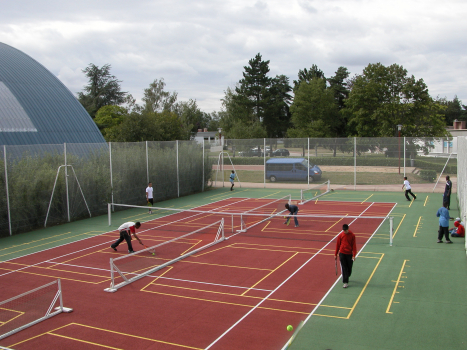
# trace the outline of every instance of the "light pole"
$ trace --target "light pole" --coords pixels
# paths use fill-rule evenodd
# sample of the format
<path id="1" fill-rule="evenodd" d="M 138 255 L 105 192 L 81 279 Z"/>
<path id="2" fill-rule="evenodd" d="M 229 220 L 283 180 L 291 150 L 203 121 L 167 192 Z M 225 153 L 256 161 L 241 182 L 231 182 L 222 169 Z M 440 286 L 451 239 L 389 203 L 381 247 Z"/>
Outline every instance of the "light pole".
<path id="1" fill-rule="evenodd" d="M 400 124 L 397 125 L 398 131 L 398 146 L 399 162 L 399 175 L 400 173 L 400 158 L 401 160 L 400 153 L 400 143 L 401 131 L 402 125 Z"/>

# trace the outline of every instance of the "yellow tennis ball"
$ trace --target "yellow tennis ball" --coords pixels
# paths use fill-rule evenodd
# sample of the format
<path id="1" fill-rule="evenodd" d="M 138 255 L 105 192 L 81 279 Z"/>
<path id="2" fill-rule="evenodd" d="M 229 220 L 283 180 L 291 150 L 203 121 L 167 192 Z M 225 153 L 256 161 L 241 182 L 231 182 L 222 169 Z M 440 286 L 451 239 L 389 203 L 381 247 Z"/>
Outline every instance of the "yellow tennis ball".
<path id="1" fill-rule="evenodd" d="M 288 325 L 287 327 L 287 331 L 292 331 L 293 330 L 293 326 L 292 325 Z"/>

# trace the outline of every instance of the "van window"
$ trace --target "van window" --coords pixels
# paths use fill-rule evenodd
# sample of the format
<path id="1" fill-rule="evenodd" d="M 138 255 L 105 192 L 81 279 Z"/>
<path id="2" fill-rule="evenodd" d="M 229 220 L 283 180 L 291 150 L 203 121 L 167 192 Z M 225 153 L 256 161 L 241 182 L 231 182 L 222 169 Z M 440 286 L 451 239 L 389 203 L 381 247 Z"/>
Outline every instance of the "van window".
<path id="1" fill-rule="evenodd" d="M 305 171 L 308 169 L 301 163 L 296 163 L 295 166 L 297 170 L 300 170 Z"/>
<path id="2" fill-rule="evenodd" d="M 292 171 L 293 167 L 293 164 L 278 164 L 272 163 L 274 164 L 267 164 L 267 171 Z"/>

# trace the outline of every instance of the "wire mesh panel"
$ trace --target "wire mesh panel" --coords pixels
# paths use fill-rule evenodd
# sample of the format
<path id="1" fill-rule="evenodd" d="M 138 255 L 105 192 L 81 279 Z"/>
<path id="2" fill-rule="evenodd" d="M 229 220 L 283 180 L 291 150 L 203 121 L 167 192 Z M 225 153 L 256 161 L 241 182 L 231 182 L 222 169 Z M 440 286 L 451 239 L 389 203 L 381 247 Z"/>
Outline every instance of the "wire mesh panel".
<path id="1" fill-rule="evenodd" d="M 4 147 L 0 147 L 0 237 L 2 237 L 10 235 L 9 222 L 8 204 L 7 189 L 7 169 L 5 168 L 6 164 L 4 160 Z"/>
<path id="2" fill-rule="evenodd" d="M 112 171 L 113 193 L 114 201 L 132 204 L 145 204 L 145 188 L 147 187 L 146 154 L 146 144 L 142 142 L 140 143 L 111 143 L 111 163 Z"/>
<path id="3" fill-rule="evenodd" d="M 66 144 L 66 156 L 68 167 L 61 172 L 67 172 L 68 178 L 68 184 L 69 206 L 71 220 L 89 217 L 92 212 L 92 216 L 105 214 L 107 210 L 106 202 L 111 201 L 111 195 L 112 191 L 110 179 L 110 171 L 109 148 L 107 144 Z"/>
<path id="4" fill-rule="evenodd" d="M 179 189 L 178 178 L 180 174 L 177 171 L 177 143 L 174 141 L 169 141 L 165 142 L 148 142 L 149 181 L 153 182 L 154 192 L 154 201 L 159 201 L 179 196 Z M 133 204 L 140 204 L 145 197 L 135 203 Z M 144 188 L 140 191 L 144 192 Z M 120 202 L 123 203 L 130 203 L 128 202 Z"/>
<path id="5" fill-rule="evenodd" d="M 179 180 L 179 184 L 180 196 L 184 196 L 190 194 L 201 191 L 203 184 L 204 178 L 211 178 L 212 166 L 208 163 L 203 164 L 203 152 L 202 145 L 195 141 L 179 141 L 178 148 L 178 158 Z M 203 178 L 203 170 L 206 177 Z"/>
<path id="6" fill-rule="evenodd" d="M 64 145 L 32 145 L 30 146 L 7 146 L 6 150 L 11 225 L 13 234 L 32 230 L 39 227 L 43 227 L 55 181 L 59 167 L 64 164 Z M 57 180 L 55 199 L 50 208 L 50 217 L 56 223 L 67 222 L 65 176 L 61 175 Z"/>
<path id="7" fill-rule="evenodd" d="M 63 312 L 71 312 L 73 309 L 63 308 L 61 291 L 60 280 L 55 281 L 47 284 L 7 300 L 0 302 L 0 318 L 1 322 L 0 335 L 0 339 L 4 338 L 18 332 L 39 322 Z"/>
<path id="8" fill-rule="evenodd" d="M 110 260 L 111 270 L 111 286 L 104 291 L 114 292 L 120 288 L 161 269 L 178 261 L 221 242 L 225 239 L 224 232 L 224 221 L 222 220 L 210 224 L 184 235 L 147 248 L 137 252 Z"/>

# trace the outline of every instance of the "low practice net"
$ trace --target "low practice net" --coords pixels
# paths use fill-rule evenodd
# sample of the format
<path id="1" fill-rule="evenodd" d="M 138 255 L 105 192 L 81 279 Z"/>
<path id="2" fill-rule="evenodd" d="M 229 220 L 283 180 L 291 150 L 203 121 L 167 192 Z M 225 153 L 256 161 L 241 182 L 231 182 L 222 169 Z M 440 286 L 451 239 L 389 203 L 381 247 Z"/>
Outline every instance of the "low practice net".
<path id="1" fill-rule="evenodd" d="M 104 291 L 113 292 L 124 286 L 136 281 L 178 261 L 186 258 L 194 254 L 221 242 L 225 239 L 224 230 L 224 220 L 217 221 L 184 235 L 163 242 L 128 255 L 124 255 L 114 259 L 110 258 L 111 282 L 111 286 Z"/>
<path id="2" fill-rule="evenodd" d="M 60 281 L 59 279 L 52 282 L 27 292 L 4 301 L 0 303 L 0 339 L 7 337 L 33 325 L 49 318 L 63 312 L 70 312 L 73 310 L 63 307 L 63 301 Z"/>
<path id="3" fill-rule="evenodd" d="M 307 189 L 302 189 L 301 192 L 300 200 L 300 204 L 303 204 L 316 199 L 330 192 L 331 190 L 330 186 L 330 182 L 329 180 L 321 184 L 313 186 Z"/>
<path id="4" fill-rule="evenodd" d="M 389 215 L 373 216 L 369 214 L 364 214 L 357 216 L 350 216 L 345 214 L 337 215 L 307 214 L 302 210 L 303 206 L 299 204 L 299 213 L 295 218 L 285 208 L 286 203 L 298 204 L 291 200 L 290 195 L 241 212 L 235 212 L 192 210 L 187 210 L 168 208 L 152 207 L 155 218 L 143 223 L 143 228 L 168 236 L 199 228 L 212 221 L 224 220 L 224 227 L 226 239 L 238 235 L 253 237 L 275 239 L 315 241 L 327 242 L 340 232 L 343 224 L 351 225 L 352 231 L 360 235 L 374 238 L 371 242 L 387 244 L 388 240 L 392 246 L 393 230 L 393 218 Z M 131 215 L 138 215 L 138 212 L 146 211 L 148 207 L 141 207 L 126 205 L 121 205 L 125 208 L 132 210 Z M 294 227 L 296 218 L 299 227 Z M 109 225 L 111 215 L 109 204 Z"/>

